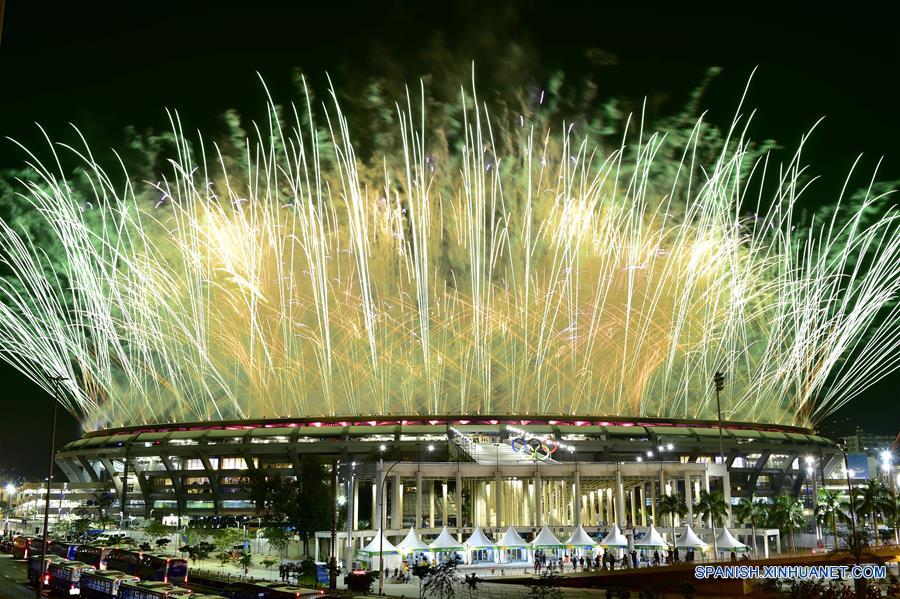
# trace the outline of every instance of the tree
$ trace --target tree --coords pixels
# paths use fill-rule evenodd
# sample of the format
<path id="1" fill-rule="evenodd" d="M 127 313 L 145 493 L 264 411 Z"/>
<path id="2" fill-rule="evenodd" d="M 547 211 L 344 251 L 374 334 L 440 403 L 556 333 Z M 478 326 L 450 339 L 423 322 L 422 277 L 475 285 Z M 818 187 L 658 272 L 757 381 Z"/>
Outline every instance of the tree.
<path id="1" fill-rule="evenodd" d="M 796 550 L 794 531 L 802 526 L 805 522 L 802 505 L 798 499 L 787 495 L 781 495 L 776 498 L 775 502 L 771 507 L 770 512 L 772 521 L 781 532 L 789 531 L 792 549 Z"/>
<path id="2" fill-rule="evenodd" d="M 562 599 L 563 595 L 560 587 L 561 577 L 557 572 L 549 569 L 544 569 L 539 576 L 534 578 L 530 588 L 530 592 L 529 597 L 535 599 Z"/>
<path id="3" fill-rule="evenodd" d="M 881 480 L 871 479 L 855 498 L 857 513 L 860 519 L 868 517 L 872 524 L 874 542 L 877 546 L 879 540 L 878 527 L 879 515 L 883 516 L 885 520 L 889 520 L 893 511 L 893 497 Z"/>
<path id="4" fill-rule="evenodd" d="M 277 551 L 282 558 L 285 550 L 289 547 L 291 537 L 283 527 L 266 527 L 263 531 L 263 535 L 267 539 L 270 549 Z"/>
<path id="5" fill-rule="evenodd" d="M 293 530 L 302 539 L 304 556 L 309 554 L 309 540 L 316 530 L 330 529 L 334 506 L 332 504 L 330 483 L 331 477 L 325 465 L 316 456 L 304 455 L 300 461 L 300 475 L 296 481 L 276 476 L 270 477 L 258 476 L 254 479 L 251 492 L 259 512 L 268 514 L 272 519 L 282 522 L 287 528 Z M 339 520 L 338 527 L 342 526 Z"/>
<path id="6" fill-rule="evenodd" d="M 158 538 L 171 533 L 173 529 L 170 527 L 166 526 L 159 522 L 154 520 L 147 524 L 144 528 L 144 532 L 151 538 L 156 537 Z"/>
<path id="7" fill-rule="evenodd" d="M 112 507 L 115 502 L 115 498 L 110 490 L 104 489 L 95 489 L 84 503 L 72 511 L 78 516 L 96 522 L 97 526 L 103 530 L 115 520 L 112 515 Z"/>
<path id="8" fill-rule="evenodd" d="M 423 592 L 441 599 L 454 599 L 456 587 L 460 581 L 457 568 L 461 561 L 457 555 L 453 554 L 447 559 L 435 567 L 433 571 L 424 579 L 422 586 Z"/>
<path id="9" fill-rule="evenodd" d="M 672 530 L 672 542 L 675 543 L 675 517 L 684 518 L 688 512 L 686 502 L 684 496 L 680 494 L 674 494 L 672 495 L 662 495 L 658 500 L 658 507 L 661 517 L 669 516 Z"/>
<path id="10" fill-rule="evenodd" d="M 232 552 L 234 546 L 244 540 L 244 533 L 242 529 L 236 528 L 225 528 L 219 530 L 214 533 L 214 538 L 217 546 L 223 551 L 230 553 Z"/>
<path id="11" fill-rule="evenodd" d="M 267 556 L 260 561 L 260 564 L 267 570 L 268 570 L 279 561 L 271 556 Z"/>
<path id="12" fill-rule="evenodd" d="M 734 512 L 734 516 L 738 522 L 750 524 L 752 533 L 752 542 L 754 554 L 758 553 L 756 541 L 756 527 L 763 522 L 766 516 L 766 509 L 764 503 L 757 501 L 752 495 L 749 497 L 743 497 L 735 507 Z"/>
<path id="13" fill-rule="evenodd" d="M 723 524 L 728 513 L 728 507 L 724 499 L 724 495 L 720 491 L 712 492 L 701 490 L 696 507 L 699 515 L 703 520 L 711 522 L 714 546 L 714 551 L 719 552 L 716 543 L 716 527 Z"/>
<path id="14" fill-rule="evenodd" d="M 824 529 L 829 524 L 834 541 L 834 546 L 837 547 L 837 536 L 836 521 L 839 514 L 843 515 L 841 508 L 840 494 L 838 491 L 825 488 L 819 488 L 814 513 L 817 525 Z"/>
<path id="15" fill-rule="evenodd" d="M 244 552 L 237 561 L 241 566 L 243 570 L 244 575 L 248 574 L 249 569 L 253 564 L 252 554 L 249 552 Z"/>
<path id="16" fill-rule="evenodd" d="M 232 553 L 229 551 L 224 551 L 224 550 L 216 555 L 216 559 L 219 561 L 221 566 L 223 566 L 228 563 L 232 561 Z"/>

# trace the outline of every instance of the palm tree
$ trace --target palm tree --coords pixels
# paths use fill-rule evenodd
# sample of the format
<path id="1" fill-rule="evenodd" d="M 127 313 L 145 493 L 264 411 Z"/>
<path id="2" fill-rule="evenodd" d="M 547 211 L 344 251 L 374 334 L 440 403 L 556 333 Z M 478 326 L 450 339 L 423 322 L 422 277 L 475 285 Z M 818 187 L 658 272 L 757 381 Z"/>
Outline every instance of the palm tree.
<path id="1" fill-rule="evenodd" d="M 781 532 L 788 531 L 790 535 L 792 549 L 796 550 L 794 531 L 802 526 L 805 522 L 802 505 L 797 498 L 786 495 L 779 495 L 772 507 L 772 519 Z"/>
<path id="2" fill-rule="evenodd" d="M 701 490 L 696 506 L 698 513 L 703 520 L 711 522 L 714 550 L 717 556 L 718 550 L 716 544 L 716 527 L 722 525 L 727 517 L 728 509 L 727 503 L 725 502 L 723 493 L 718 491 L 712 492 Z"/>
<path id="3" fill-rule="evenodd" d="M 766 514 L 766 508 L 764 503 L 755 500 L 753 496 L 742 497 L 734 509 L 734 515 L 738 522 L 747 523 L 751 524 L 753 550 L 755 555 L 758 554 L 755 531 L 757 526 L 765 520 Z"/>
<path id="4" fill-rule="evenodd" d="M 675 517 L 683 518 L 687 515 L 688 511 L 684 496 L 680 494 L 675 494 L 671 495 L 662 495 L 658 500 L 658 509 L 661 517 L 670 516 L 671 520 L 672 534 L 672 543 L 675 544 Z"/>
<path id="5" fill-rule="evenodd" d="M 816 524 L 824 528 L 829 524 L 834 541 L 835 549 L 837 546 L 837 537 L 836 522 L 838 515 L 842 513 L 841 506 L 840 495 L 839 491 L 820 488 L 818 492 L 817 500 L 814 512 L 816 521 Z"/>
<path id="6" fill-rule="evenodd" d="M 873 535 L 873 542 L 877 545 L 879 540 L 878 527 L 879 514 L 884 515 L 890 514 L 893 502 L 893 498 L 881 480 L 874 479 L 870 479 L 866 487 L 859 492 L 856 498 L 857 515 L 861 518 L 867 517 L 872 521 Z"/>

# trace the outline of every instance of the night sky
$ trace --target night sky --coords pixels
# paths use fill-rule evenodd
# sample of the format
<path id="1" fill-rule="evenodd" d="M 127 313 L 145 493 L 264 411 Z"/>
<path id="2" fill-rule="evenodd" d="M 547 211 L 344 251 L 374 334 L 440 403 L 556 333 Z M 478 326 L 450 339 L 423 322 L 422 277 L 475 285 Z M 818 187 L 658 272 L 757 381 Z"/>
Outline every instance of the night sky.
<path id="1" fill-rule="evenodd" d="M 598 3 L 520 2 L 401 3 L 298 2 L 292 11 L 285 2 L 198 3 L 178 2 L 50 2 L 7 0 L 0 50 L 0 137 L 12 137 L 34 148 L 41 143 L 37 121 L 56 139 L 73 140 L 67 122 L 76 123 L 96 150 L 123 144 L 123 127 L 167 129 L 165 107 L 177 109 L 189 129 L 211 130 L 220 114 L 231 107 L 248 116 L 263 115 L 265 96 L 255 73 L 260 71 L 276 98 L 295 99 L 290 83 L 291 68 L 298 67 L 321 86 L 328 71 L 338 90 L 350 90 L 372 75 L 415 83 L 425 73 L 464 72 L 473 59 L 488 85 L 510 45 L 523 50 L 534 67 L 522 79 L 536 83 L 559 67 L 571 76 L 592 77 L 604 95 L 622 95 L 638 103 L 646 95 L 660 110 L 677 110 L 711 65 L 724 68 L 702 101 L 713 123 L 728 125 L 753 67 L 758 66 L 746 105 L 759 109 L 751 132 L 754 139 L 774 139 L 790 150 L 821 116 L 826 116 L 804 153 L 819 179 L 811 192 L 812 201 L 833 202 L 855 157 L 864 152 L 859 187 L 882 156 L 881 180 L 900 180 L 899 60 L 896 39 L 900 8 L 808 7 L 812 13 L 787 12 L 786 3 L 769 8 L 744 3 L 736 14 L 678 7 L 661 12 L 648 6 L 625 3 L 615 11 Z M 0 366 L 3 417 L 0 421 L 0 479 L 15 471 L 34 478 L 45 468 L 51 400 L 7 366 Z M 881 382 L 822 427 L 826 434 L 845 433 L 859 425 L 873 432 L 897 433 L 896 406 L 900 375 Z M 21 167 L 23 155 L 5 138 L 0 144 L 0 168 Z M 71 417 L 61 412 L 59 443 L 77 439 L 80 430 Z"/>

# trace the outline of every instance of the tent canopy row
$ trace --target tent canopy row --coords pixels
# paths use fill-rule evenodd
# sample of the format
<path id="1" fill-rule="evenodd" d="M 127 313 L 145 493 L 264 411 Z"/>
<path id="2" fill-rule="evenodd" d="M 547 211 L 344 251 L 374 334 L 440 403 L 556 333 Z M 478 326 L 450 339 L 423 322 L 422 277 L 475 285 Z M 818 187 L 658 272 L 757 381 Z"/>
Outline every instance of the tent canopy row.
<path id="1" fill-rule="evenodd" d="M 527 548 L 536 549 L 579 548 L 592 548 L 598 546 L 606 548 L 623 548 L 629 546 L 629 541 L 615 523 L 601 541 L 594 541 L 581 525 L 577 527 L 565 542 L 561 542 L 547 525 L 543 526 L 533 541 L 527 543 L 511 525 L 496 544 L 485 534 L 481 527 L 476 527 L 466 541 L 460 544 L 445 525 L 436 539 L 429 544 L 423 541 L 412 526 L 403 540 L 396 547 L 378 530 L 372 540 L 358 552 L 369 555 L 386 554 L 407 554 L 421 551 L 438 552 L 450 552 L 471 549 L 506 549 Z M 646 533 L 634 541 L 634 547 L 640 549 L 666 549 L 670 546 L 652 525 Z M 724 526 L 716 535 L 716 544 L 719 550 L 740 552 L 747 551 L 748 547 L 736 539 Z M 688 524 L 675 541 L 675 547 L 707 549 L 709 545 L 700 539 Z"/>

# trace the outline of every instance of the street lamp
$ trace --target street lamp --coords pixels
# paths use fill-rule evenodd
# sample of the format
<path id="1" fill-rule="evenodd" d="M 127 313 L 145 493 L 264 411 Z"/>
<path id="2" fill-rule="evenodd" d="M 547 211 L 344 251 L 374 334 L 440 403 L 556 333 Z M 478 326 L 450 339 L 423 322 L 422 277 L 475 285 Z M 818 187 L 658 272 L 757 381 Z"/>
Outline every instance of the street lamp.
<path id="1" fill-rule="evenodd" d="M 45 563 L 47 553 L 48 535 L 48 524 L 50 505 L 50 499 L 53 469 L 55 461 L 55 452 L 56 430 L 58 407 L 61 400 L 59 384 L 68 378 L 56 375 L 49 378 L 53 385 L 53 408 L 49 454 L 49 460 L 45 498 L 44 516 L 42 540 L 41 559 L 41 565 Z M 40 575 L 38 583 L 35 588 L 35 595 L 36 599 L 40 599 L 43 595 L 44 585 L 44 577 Z"/>
<path id="2" fill-rule="evenodd" d="M 382 476 L 380 473 L 381 468 L 379 467 L 379 473 L 378 475 L 381 479 L 379 485 L 378 511 L 379 528 L 378 530 L 379 538 L 379 595 L 383 595 L 384 572 L 383 559 L 384 522 L 385 516 L 383 506 L 384 487 L 388 476 L 393 468 L 401 462 L 395 461 Z M 379 461 L 381 467 L 382 461 Z"/>
<path id="3" fill-rule="evenodd" d="M 717 371 L 714 375 L 714 382 L 716 391 L 718 426 L 719 430 L 720 452 L 720 462 L 724 462 L 724 446 L 722 424 L 722 415 L 720 399 L 720 393 L 724 388 L 724 375 L 721 371 Z"/>
<path id="4" fill-rule="evenodd" d="M 9 535 L 9 516 L 11 511 L 11 507 L 12 497 L 16 492 L 16 488 L 14 484 L 10 483 L 5 488 L 7 496 L 7 507 L 5 521 L 5 535 Z"/>
<path id="5" fill-rule="evenodd" d="M 845 443 L 842 438 L 838 443 L 843 455 L 845 475 L 846 479 L 851 511 L 850 518 L 851 527 L 852 527 L 853 542 L 858 544 L 859 540 L 857 535 L 856 522 L 856 511 L 855 498 L 851 483 L 851 470 L 849 467 L 848 455 L 846 449 Z"/>
<path id="6" fill-rule="evenodd" d="M 898 477 L 894 475 L 893 458 L 892 450 L 884 450 L 881 454 L 882 463 L 881 468 L 887 478 L 893 495 L 894 513 L 896 514 L 898 506 Z M 895 542 L 900 543 L 900 528 L 895 524 L 894 528 L 895 532 Z"/>

